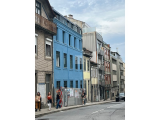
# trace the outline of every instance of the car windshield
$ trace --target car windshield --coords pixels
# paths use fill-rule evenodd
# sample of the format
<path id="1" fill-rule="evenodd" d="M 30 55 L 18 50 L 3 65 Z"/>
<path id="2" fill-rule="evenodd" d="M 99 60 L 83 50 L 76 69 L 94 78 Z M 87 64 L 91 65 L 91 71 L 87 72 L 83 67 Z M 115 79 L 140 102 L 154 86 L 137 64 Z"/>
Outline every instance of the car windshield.
<path id="1" fill-rule="evenodd" d="M 121 93 L 118 95 L 123 96 L 124 96 L 124 93 Z"/>

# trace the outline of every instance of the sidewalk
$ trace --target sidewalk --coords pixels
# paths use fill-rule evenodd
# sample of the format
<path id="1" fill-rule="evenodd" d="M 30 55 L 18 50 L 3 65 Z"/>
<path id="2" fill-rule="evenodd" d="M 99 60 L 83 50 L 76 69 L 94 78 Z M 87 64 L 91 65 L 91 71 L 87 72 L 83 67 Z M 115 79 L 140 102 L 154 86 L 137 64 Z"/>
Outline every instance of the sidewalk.
<path id="1" fill-rule="evenodd" d="M 35 112 L 35 118 L 42 116 L 47 114 L 54 113 L 61 111 L 63 111 L 76 108 L 84 107 L 93 105 L 102 104 L 110 102 L 114 102 L 116 100 L 112 100 L 108 101 L 96 102 L 89 103 L 86 103 L 86 105 L 80 105 L 72 106 L 64 107 L 57 109 L 54 107 L 53 109 L 53 106 L 49 112 L 48 108 L 44 109 L 41 109 L 41 111 L 37 110 L 37 112 Z"/>

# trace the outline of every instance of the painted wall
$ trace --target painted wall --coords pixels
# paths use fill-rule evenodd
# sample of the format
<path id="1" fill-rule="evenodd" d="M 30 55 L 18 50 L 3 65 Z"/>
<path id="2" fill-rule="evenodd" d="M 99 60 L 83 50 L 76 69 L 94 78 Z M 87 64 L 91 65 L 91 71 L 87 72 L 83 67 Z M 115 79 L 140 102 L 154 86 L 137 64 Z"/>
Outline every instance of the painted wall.
<path id="1" fill-rule="evenodd" d="M 90 59 L 87 57 L 83 56 L 83 79 L 86 80 L 86 93 L 88 93 L 89 89 L 88 86 L 88 79 L 90 82 L 90 61 L 89 64 L 89 72 L 88 70 L 88 66 L 87 61 Z M 84 60 L 86 60 L 86 71 L 84 71 Z M 86 96 L 86 98 L 88 98 L 88 94 Z"/>
<path id="2" fill-rule="evenodd" d="M 56 89 L 57 85 L 57 81 L 60 81 L 60 86 L 63 87 L 64 87 L 64 81 L 67 81 L 67 87 L 70 87 L 70 82 L 72 79 L 73 83 L 73 88 L 77 87 L 76 86 L 76 81 L 78 81 L 78 88 L 80 88 L 80 82 L 82 79 L 82 88 L 83 86 L 83 65 L 82 66 L 82 70 L 80 70 L 80 58 L 82 58 L 82 62 L 83 64 L 82 48 L 82 35 L 81 35 L 74 31 L 72 29 L 65 25 L 55 18 L 53 21 L 57 26 L 58 30 L 57 31 L 57 36 L 55 36 L 53 37 L 54 43 L 53 54 L 54 52 L 54 86 Z M 56 51 L 59 51 L 60 53 L 60 67 L 57 67 L 56 64 Z M 67 68 L 64 68 L 64 53 L 68 54 L 67 55 Z M 73 55 L 73 69 L 70 69 L 70 55 Z M 78 68 L 76 71 L 75 66 L 75 57 L 78 57 Z M 65 33 L 65 45 L 63 42 L 63 30 Z M 69 46 L 69 33 L 71 36 L 71 46 Z M 76 48 L 74 48 L 74 36 L 76 39 Z M 79 41 L 80 39 L 80 43 Z"/>

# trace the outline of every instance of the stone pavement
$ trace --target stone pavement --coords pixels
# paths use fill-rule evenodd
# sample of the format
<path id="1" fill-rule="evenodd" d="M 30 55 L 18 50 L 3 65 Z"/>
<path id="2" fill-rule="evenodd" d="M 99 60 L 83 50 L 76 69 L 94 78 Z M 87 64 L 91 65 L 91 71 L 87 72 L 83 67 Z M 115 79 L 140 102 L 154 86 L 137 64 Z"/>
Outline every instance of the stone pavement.
<path id="1" fill-rule="evenodd" d="M 80 105 L 72 106 L 64 107 L 57 109 L 54 107 L 53 106 L 49 112 L 48 108 L 44 109 L 41 109 L 41 111 L 37 110 L 37 112 L 35 112 L 35 118 L 48 114 L 58 112 L 67 110 L 76 108 L 89 106 L 93 105 L 102 104 L 109 102 L 113 102 L 116 100 L 111 100 L 107 101 L 103 101 L 97 102 L 86 103 L 86 105 Z"/>

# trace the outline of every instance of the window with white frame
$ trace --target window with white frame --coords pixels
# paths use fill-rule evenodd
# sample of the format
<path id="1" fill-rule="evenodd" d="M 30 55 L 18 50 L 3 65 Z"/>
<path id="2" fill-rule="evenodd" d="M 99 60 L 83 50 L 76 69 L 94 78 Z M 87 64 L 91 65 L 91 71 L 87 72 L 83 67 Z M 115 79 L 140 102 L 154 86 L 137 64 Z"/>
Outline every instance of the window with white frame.
<path id="1" fill-rule="evenodd" d="M 60 67 L 60 52 L 58 51 L 56 51 L 56 66 L 59 67 Z"/>
<path id="2" fill-rule="evenodd" d="M 46 47 L 45 45 L 46 51 L 46 56 L 52 57 L 51 56 L 51 46 L 52 40 L 47 38 L 46 39 Z"/>

